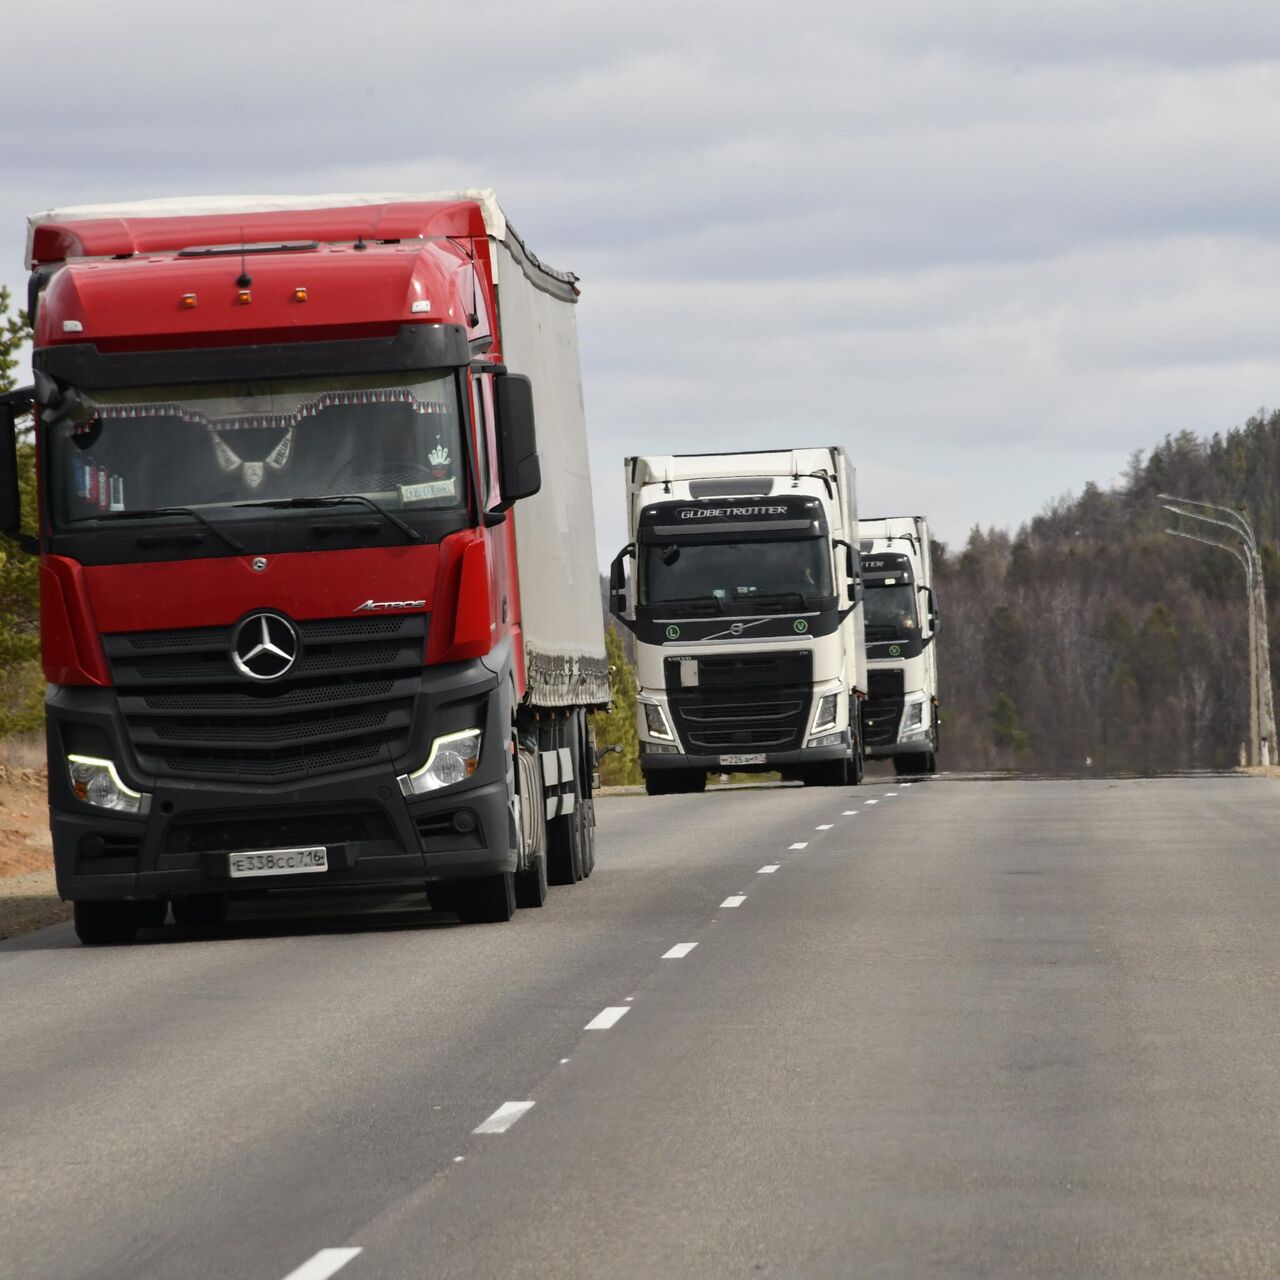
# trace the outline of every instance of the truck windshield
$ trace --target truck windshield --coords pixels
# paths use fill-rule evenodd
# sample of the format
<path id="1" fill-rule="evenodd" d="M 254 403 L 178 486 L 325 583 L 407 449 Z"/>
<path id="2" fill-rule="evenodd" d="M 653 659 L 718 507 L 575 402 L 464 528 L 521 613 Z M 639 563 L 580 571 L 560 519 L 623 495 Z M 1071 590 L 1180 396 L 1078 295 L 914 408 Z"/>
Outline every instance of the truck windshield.
<path id="1" fill-rule="evenodd" d="M 865 628 L 867 640 L 889 640 L 910 639 L 920 633 L 915 588 L 911 584 L 881 585 L 868 582 L 865 592 Z"/>
<path id="2" fill-rule="evenodd" d="M 654 606 L 685 604 L 711 606 L 726 614 L 738 611 L 751 613 L 792 611 L 817 608 L 820 602 L 832 595 L 829 557 L 825 539 L 810 538 L 789 540 L 730 543 L 645 545 L 639 564 L 639 604 Z"/>
<path id="3" fill-rule="evenodd" d="M 72 525 L 108 514 L 172 507 L 217 508 L 258 500 L 319 498 L 360 493 L 385 508 L 409 511 L 458 507 L 467 496 L 456 379 L 449 372 L 315 377 L 79 393 L 84 407 L 50 431 L 51 502 L 58 525 Z"/>

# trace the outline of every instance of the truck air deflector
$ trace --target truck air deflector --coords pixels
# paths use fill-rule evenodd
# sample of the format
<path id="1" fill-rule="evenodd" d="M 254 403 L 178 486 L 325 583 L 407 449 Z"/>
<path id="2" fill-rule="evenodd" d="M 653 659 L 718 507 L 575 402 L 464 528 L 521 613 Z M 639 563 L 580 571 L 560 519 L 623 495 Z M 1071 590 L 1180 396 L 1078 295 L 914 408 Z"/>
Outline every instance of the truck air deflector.
<path id="1" fill-rule="evenodd" d="M 105 389 L 297 376 L 317 376 L 340 370 L 345 374 L 402 372 L 467 366 L 470 359 L 465 328 L 459 324 L 402 325 L 395 336 L 314 342 L 296 342 L 238 347 L 212 347 L 166 351 L 101 352 L 94 343 L 74 343 L 39 349 L 33 356 L 33 367 L 65 383 L 84 388 Z"/>

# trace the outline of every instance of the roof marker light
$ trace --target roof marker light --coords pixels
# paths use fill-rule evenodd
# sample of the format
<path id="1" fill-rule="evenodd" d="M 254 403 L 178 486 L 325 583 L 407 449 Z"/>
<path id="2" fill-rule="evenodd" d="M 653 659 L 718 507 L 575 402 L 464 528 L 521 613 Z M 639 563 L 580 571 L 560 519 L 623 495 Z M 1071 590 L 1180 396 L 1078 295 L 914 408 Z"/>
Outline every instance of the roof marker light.
<path id="1" fill-rule="evenodd" d="M 431 308 L 430 300 L 418 300 L 411 303 L 411 314 L 417 314 L 428 313 Z"/>
<path id="2" fill-rule="evenodd" d="M 247 305 L 251 303 L 252 297 L 250 289 L 240 289 L 237 294 L 237 301 L 242 305 Z"/>
<path id="3" fill-rule="evenodd" d="M 182 295 L 181 302 L 184 308 L 191 309 L 197 307 L 197 295 L 194 293 L 186 293 Z"/>
<path id="4" fill-rule="evenodd" d="M 297 302 L 307 302 L 307 288 L 304 286 L 294 287 L 293 294 L 293 300 Z"/>
<path id="5" fill-rule="evenodd" d="M 66 333 L 79 333 L 83 331 L 83 326 L 81 322 L 77 320 L 64 320 L 62 323 L 62 330 Z"/>

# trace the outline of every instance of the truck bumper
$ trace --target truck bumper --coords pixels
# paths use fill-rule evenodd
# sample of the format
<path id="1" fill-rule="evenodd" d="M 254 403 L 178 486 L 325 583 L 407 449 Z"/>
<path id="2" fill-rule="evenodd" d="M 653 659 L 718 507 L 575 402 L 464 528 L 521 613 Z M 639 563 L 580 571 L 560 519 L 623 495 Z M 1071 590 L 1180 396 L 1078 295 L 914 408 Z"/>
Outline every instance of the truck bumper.
<path id="1" fill-rule="evenodd" d="M 373 886 L 423 888 L 424 882 L 481 876 L 516 870 L 507 787 L 509 725 L 494 675 L 478 663 L 424 675 L 425 711 L 408 758 L 346 772 L 334 772 L 283 786 L 145 776 L 139 771 L 111 689 L 57 689 L 47 703 L 50 816 L 58 892 L 66 900 L 145 899 L 212 893 L 254 895 L 273 890 L 341 890 Z M 136 817 L 87 805 L 72 792 L 66 758 L 88 732 L 101 742 L 128 786 L 150 795 L 150 813 Z M 459 716 L 485 728 L 479 768 L 469 780 L 422 796 L 403 797 L 397 777 L 422 765 L 434 736 L 460 728 Z M 327 850 L 328 871 L 232 879 L 230 852 L 322 846 Z M 432 679 L 441 681 L 433 698 Z"/>
<path id="2" fill-rule="evenodd" d="M 847 760 L 851 756 L 848 743 L 822 747 L 805 748 L 781 752 L 766 752 L 763 763 L 749 764 L 722 764 L 720 754 L 694 755 L 644 752 L 642 742 L 640 761 L 643 772 L 660 772 L 672 770 L 701 770 L 709 772 L 726 772 L 743 773 L 783 771 L 814 763 Z"/>

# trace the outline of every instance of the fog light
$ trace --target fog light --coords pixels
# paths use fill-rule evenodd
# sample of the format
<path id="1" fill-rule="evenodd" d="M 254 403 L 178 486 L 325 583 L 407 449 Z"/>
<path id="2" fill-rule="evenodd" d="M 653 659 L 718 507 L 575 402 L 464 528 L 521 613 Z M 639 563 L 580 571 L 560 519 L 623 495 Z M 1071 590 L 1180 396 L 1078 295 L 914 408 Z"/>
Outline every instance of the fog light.
<path id="1" fill-rule="evenodd" d="M 424 794 L 465 781 L 478 769 L 481 741 L 481 729 L 475 728 L 434 738 L 426 763 L 414 773 L 400 776 L 398 781 L 403 795 L 408 796 Z"/>
<path id="2" fill-rule="evenodd" d="M 846 736 L 843 730 L 838 732 L 824 735 L 810 739 L 807 745 L 812 748 L 844 745 Z"/>
<path id="3" fill-rule="evenodd" d="M 138 815 L 149 813 L 151 799 L 150 795 L 133 790 L 123 783 L 113 762 L 109 760 L 78 755 L 68 755 L 67 760 L 73 794 L 83 802 L 103 809 Z"/>

